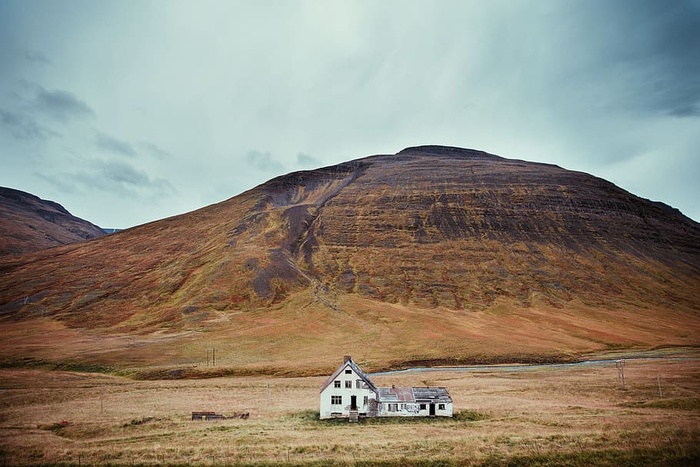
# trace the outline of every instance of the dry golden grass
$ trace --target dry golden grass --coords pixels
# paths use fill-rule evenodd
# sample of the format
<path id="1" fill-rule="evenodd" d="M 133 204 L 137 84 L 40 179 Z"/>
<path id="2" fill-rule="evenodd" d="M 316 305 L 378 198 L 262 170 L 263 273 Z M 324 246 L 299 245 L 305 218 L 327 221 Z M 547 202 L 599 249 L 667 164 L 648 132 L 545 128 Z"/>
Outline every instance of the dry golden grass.
<path id="1" fill-rule="evenodd" d="M 449 420 L 439 419 L 366 421 L 359 424 L 317 421 L 318 391 L 325 377 L 245 377 L 168 381 L 136 381 L 107 375 L 20 369 L 0 369 L 2 392 L 0 407 L 0 465 L 72 464 L 91 465 L 184 464 L 214 465 L 231 464 L 333 464 L 350 465 L 383 463 L 387 465 L 546 465 L 633 464 L 684 465 L 700 461 L 700 351 L 687 349 L 684 354 L 666 352 L 664 359 L 628 359 L 625 366 L 625 389 L 621 388 L 614 363 L 516 371 L 444 371 L 403 373 L 372 378 L 378 385 L 437 385 L 449 387 L 459 416 Z M 227 414 L 250 412 L 250 418 L 212 422 L 190 421 L 190 412 L 207 410 Z M 663 394 L 660 398 L 657 377 Z"/>
<path id="2" fill-rule="evenodd" d="M 216 348 L 219 374 L 323 375 L 334 369 L 339 355 L 351 354 L 370 372 L 418 364 L 550 361 L 571 360 L 582 354 L 601 352 L 612 349 L 643 350 L 665 346 L 694 346 L 699 344 L 700 326 L 696 313 L 675 309 L 596 309 L 572 300 L 566 308 L 555 308 L 535 301 L 528 309 L 502 299 L 493 307 L 480 311 L 451 310 L 442 308 L 424 309 L 406 305 L 379 302 L 352 295 L 337 296 L 338 309 L 334 310 L 319 302 L 312 291 L 303 291 L 277 307 L 245 312 L 208 312 L 193 329 L 168 329 L 138 334 L 70 327 L 63 322 L 48 317 L 0 322 L 0 362 L 5 366 L 40 366 L 67 369 L 90 369 L 124 374 L 161 372 L 176 369 L 199 373 L 206 371 L 207 349 Z"/>

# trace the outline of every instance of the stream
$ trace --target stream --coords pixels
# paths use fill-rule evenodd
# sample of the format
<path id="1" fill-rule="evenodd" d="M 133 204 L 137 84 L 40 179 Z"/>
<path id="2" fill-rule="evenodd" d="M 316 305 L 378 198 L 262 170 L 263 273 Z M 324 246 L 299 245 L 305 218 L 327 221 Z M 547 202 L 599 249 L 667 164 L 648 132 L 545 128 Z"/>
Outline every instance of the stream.
<path id="1" fill-rule="evenodd" d="M 623 360 L 627 362 L 638 360 L 654 360 L 671 361 L 700 360 L 700 357 L 692 356 L 659 355 L 658 352 L 653 351 L 625 355 L 621 355 L 617 358 L 608 358 L 585 360 L 576 362 L 560 363 L 526 364 L 502 364 L 462 366 L 430 367 L 414 367 L 405 369 L 371 373 L 367 373 L 370 377 L 393 375 L 416 372 L 457 371 L 480 372 L 514 372 L 531 371 L 545 369 L 563 369 L 577 367 L 615 365 L 618 361 Z"/>

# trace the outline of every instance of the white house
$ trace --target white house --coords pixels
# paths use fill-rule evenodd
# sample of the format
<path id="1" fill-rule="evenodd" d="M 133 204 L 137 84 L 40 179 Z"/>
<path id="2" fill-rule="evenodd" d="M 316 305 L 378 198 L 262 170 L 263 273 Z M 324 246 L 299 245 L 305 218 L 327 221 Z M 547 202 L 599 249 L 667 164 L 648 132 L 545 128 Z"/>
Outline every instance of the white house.
<path id="1" fill-rule="evenodd" d="M 347 418 L 354 422 L 361 417 L 430 416 L 444 416 L 451 417 L 453 413 L 453 403 L 448 391 L 443 387 L 402 387 L 378 388 L 350 357 L 346 356 L 343 363 L 326 381 L 321 388 L 320 395 L 320 418 Z"/>
<path id="2" fill-rule="evenodd" d="M 320 397 L 320 419 L 342 417 L 356 420 L 360 416 L 377 416 L 379 390 L 366 375 L 352 360 L 350 356 L 346 356 L 342 365 L 329 377 L 321 388 Z"/>

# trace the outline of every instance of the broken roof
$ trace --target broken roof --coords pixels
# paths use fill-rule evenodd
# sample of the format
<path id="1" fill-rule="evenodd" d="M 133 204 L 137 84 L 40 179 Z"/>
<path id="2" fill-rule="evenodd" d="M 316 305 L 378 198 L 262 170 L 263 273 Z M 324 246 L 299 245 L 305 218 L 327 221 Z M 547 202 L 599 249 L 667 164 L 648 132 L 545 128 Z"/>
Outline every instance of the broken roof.
<path id="1" fill-rule="evenodd" d="M 381 387 L 379 390 L 379 401 L 384 402 L 415 403 L 451 403 L 452 400 L 447 389 L 443 387 Z"/>

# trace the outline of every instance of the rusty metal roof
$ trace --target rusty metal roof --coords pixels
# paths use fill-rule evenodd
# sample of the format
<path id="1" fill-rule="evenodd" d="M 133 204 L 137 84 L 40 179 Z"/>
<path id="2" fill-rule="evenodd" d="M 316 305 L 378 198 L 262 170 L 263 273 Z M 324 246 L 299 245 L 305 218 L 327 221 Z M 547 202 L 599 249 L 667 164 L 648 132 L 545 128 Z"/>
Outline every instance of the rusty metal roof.
<path id="1" fill-rule="evenodd" d="M 443 387 L 382 387 L 377 389 L 379 390 L 379 401 L 384 402 L 415 403 L 451 403 L 452 400 L 447 389 Z"/>

